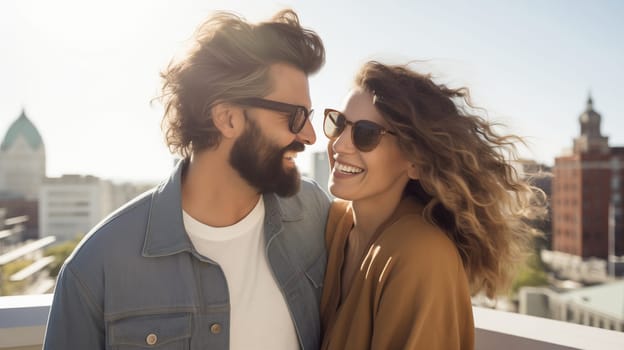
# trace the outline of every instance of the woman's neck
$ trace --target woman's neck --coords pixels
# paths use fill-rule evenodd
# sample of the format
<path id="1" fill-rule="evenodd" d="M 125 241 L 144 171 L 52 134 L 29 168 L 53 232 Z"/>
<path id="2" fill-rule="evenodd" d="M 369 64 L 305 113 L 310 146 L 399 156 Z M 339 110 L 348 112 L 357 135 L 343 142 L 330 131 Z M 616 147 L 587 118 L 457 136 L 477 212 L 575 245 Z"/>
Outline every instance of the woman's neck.
<path id="1" fill-rule="evenodd" d="M 369 242 L 381 226 L 389 219 L 396 209 L 401 199 L 401 195 L 387 195 L 382 198 L 378 198 L 352 201 L 354 225 L 353 231 L 359 236 L 358 240 L 362 242 Z"/>

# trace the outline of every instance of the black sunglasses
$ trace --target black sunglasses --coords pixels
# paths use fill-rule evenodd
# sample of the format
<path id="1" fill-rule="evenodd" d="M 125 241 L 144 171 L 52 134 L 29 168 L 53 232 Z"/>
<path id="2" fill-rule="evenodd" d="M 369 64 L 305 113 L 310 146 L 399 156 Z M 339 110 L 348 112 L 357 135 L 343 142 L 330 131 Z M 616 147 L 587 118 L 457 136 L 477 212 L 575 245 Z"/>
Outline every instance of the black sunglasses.
<path id="1" fill-rule="evenodd" d="M 289 125 L 289 129 L 293 134 L 297 134 L 302 130 L 305 125 L 307 120 L 310 119 L 313 114 L 314 110 L 307 110 L 307 108 L 303 106 L 274 101 L 261 98 L 256 98 L 252 97 L 250 98 L 246 98 L 236 99 L 234 102 L 242 105 L 270 110 L 289 114 L 288 115 Z"/>
<path id="2" fill-rule="evenodd" d="M 383 135 L 388 134 L 396 135 L 396 133 L 386 129 L 379 125 L 371 121 L 365 120 L 361 120 L 354 122 L 348 121 L 345 115 L 338 111 L 331 109 L 326 109 L 324 112 L 324 120 L 323 129 L 326 136 L 330 139 L 334 139 L 341 135 L 347 125 L 351 125 L 351 135 L 354 146 L 361 152 L 368 152 L 373 150 L 379 143 Z"/>

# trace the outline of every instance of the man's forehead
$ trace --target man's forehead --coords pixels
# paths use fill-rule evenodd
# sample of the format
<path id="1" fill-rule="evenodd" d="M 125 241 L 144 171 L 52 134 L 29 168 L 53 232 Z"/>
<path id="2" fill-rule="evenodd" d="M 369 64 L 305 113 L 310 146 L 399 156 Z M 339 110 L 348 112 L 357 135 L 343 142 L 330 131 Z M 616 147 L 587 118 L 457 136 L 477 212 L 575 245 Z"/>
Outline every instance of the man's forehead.
<path id="1" fill-rule="evenodd" d="M 269 71 L 272 86 L 271 93 L 266 97 L 278 101 L 293 104 L 302 105 L 309 108 L 311 104 L 310 99 L 308 77 L 302 70 L 290 64 L 284 63 L 276 63 L 270 66 Z"/>

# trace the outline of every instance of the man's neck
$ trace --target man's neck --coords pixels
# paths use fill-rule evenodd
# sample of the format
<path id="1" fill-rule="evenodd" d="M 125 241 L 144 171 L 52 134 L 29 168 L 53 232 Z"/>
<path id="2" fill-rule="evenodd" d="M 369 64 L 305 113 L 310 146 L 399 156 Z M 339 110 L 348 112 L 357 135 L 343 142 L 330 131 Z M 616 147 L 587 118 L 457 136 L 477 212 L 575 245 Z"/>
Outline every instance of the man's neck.
<path id="1" fill-rule="evenodd" d="M 182 181 L 182 208 L 195 219 L 209 226 L 222 227 L 233 225 L 248 215 L 258 202 L 260 195 L 257 190 L 249 185 L 230 164 L 224 153 L 216 149 L 192 156 Z"/>

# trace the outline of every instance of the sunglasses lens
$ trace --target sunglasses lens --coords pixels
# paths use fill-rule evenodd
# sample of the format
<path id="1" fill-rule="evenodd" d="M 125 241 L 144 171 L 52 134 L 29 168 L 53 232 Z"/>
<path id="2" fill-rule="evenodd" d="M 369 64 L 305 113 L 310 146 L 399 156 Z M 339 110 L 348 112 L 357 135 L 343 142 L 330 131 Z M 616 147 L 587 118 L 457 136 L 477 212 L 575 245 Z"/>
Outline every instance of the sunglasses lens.
<path id="1" fill-rule="evenodd" d="M 336 111 L 327 111 L 325 116 L 323 129 L 325 134 L 328 138 L 335 138 L 339 136 L 343 131 L 346 124 L 346 120 L 343 115 Z"/>
<path id="2" fill-rule="evenodd" d="M 331 139 L 339 137 L 348 123 L 352 125 L 352 142 L 357 149 L 363 152 L 368 152 L 373 150 L 379 143 L 384 132 L 383 127 L 371 121 L 361 120 L 352 124 L 348 122 L 346 118 L 342 113 L 332 110 L 326 110 L 323 128 L 326 136 Z"/>
<path id="3" fill-rule="evenodd" d="M 296 134 L 300 132 L 303 128 L 308 118 L 306 114 L 306 110 L 303 108 L 297 108 L 290 116 L 290 124 L 291 132 L 295 133 Z M 309 114 L 312 114 L 312 110 L 311 113 Z"/>
<path id="4" fill-rule="evenodd" d="M 379 143 L 382 135 L 382 131 L 379 126 L 371 122 L 364 121 L 356 122 L 353 128 L 353 143 L 359 150 L 363 152 L 367 152 L 373 150 Z"/>

